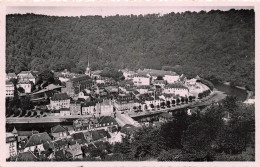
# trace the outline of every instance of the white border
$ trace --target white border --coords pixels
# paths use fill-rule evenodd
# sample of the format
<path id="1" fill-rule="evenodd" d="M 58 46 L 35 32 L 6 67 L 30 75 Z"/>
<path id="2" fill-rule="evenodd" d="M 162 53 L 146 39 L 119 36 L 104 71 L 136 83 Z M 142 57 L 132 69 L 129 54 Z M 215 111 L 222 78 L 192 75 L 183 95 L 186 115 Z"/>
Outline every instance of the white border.
<path id="1" fill-rule="evenodd" d="M 128 2 L 124 1 L 123 2 L 109 1 L 102 1 L 76 2 L 0 2 L 0 27 L 1 31 L 0 36 L 0 70 L 1 68 L 0 77 L 1 92 L 0 109 L 0 127 L 1 133 L 0 142 L 0 146 L 5 146 L 5 21 L 6 7 L 9 6 L 69 6 L 76 7 L 74 6 L 95 7 L 121 7 L 125 6 L 138 7 L 153 7 L 186 6 L 254 6 L 255 14 L 255 38 L 256 40 L 255 45 L 256 49 L 255 56 L 255 75 L 256 73 L 255 82 L 256 94 L 255 98 L 256 131 L 255 147 L 256 153 L 255 162 L 156 162 L 152 161 L 152 162 L 147 161 L 143 162 L 99 162 L 87 162 L 83 161 L 79 162 L 15 162 L 5 162 L 5 155 L 4 151 L 0 151 L 0 166 L 6 167 L 13 166 L 40 166 L 44 167 L 59 166 L 78 166 L 76 167 L 83 166 L 83 167 L 90 166 L 116 166 L 120 167 L 125 166 L 125 167 L 130 166 L 176 166 L 176 167 L 183 166 L 187 167 L 190 166 L 220 166 L 224 167 L 229 166 L 235 167 L 240 166 L 256 167 L 260 167 L 259 158 L 260 160 L 260 156 L 259 152 L 260 150 L 259 127 L 260 129 L 259 121 L 260 113 L 258 113 L 260 108 L 259 93 L 260 88 L 259 87 L 260 75 L 259 77 L 260 67 L 259 69 L 260 62 L 259 47 L 260 49 L 259 33 L 260 27 L 259 23 L 260 19 L 260 3 L 254 2 L 237 1 L 229 2 L 213 2 L 183 1 L 179 0 L 174 2 L 166 0 L 154 2 L 150 2 L 146 1 L 140 2 L 140 0 L 136 1 Z"/>

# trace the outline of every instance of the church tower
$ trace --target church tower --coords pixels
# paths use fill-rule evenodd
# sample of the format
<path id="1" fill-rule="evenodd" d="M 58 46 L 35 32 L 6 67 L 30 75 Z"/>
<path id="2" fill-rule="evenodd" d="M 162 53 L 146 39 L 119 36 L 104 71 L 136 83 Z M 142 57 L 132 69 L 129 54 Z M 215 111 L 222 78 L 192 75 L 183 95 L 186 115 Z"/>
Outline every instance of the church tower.
<path id="1" fill-rule="evenodd" d="M 88 59 L 88 64 L 86 68 L 85 74 L 89 76 L 91 76 L 91 72 L 89 64 L 89 56 Z"/>

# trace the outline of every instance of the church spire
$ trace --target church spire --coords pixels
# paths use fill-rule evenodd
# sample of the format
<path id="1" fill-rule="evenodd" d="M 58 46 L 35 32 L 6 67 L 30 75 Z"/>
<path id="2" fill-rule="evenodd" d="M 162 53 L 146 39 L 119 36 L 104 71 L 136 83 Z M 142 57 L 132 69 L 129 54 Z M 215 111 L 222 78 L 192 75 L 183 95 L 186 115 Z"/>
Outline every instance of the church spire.
<path id="1" fill-rule="evenodd" d="M 89 54 L 88 56 L 88 62 L 85 73 L 86 75 L 91 76 L 91 72 L 89 62 Z"/>

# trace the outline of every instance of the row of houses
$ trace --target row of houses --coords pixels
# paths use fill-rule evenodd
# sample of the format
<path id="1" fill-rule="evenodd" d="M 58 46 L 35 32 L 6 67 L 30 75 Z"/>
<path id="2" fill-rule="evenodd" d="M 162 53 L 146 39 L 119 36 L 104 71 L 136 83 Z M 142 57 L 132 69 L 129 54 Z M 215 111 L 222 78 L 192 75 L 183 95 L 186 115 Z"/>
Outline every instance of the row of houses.
<path id="1" fill-rule="evenodd" d="M 14 128 L 12 132 L 8 134 L 5 147 L 6 148 L 7 158 L 14 157 L 18 160 L 25 161 L 36 161 L 41 159 L 58 160 L 65 160 L 66 158 L 70 160 L 75 159 L 80 159 L 89 156 L 91 151 L 94 149 L 99 148 L 106 142 L 113 144 L 116 142 L 121 142 L 123 136 L 129 132 L 127 127 L 122 127 L 121 132 L 118 128 L 118 124 L 114 118 L 108 116 L 105 116 L 94 119 L 81 119 L 74 121 L 73 126 L 63 126 L 59 125 L 52 127 L 50 133 L 45 132 L 41 133 L 37 131 L 18 131 Z"/>

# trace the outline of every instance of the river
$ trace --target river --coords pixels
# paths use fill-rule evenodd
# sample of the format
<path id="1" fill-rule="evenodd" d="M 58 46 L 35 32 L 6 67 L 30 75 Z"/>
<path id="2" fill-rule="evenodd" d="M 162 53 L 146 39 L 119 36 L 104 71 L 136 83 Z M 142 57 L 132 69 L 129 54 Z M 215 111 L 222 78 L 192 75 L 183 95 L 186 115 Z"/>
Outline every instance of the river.
<path id="1" fill-rule="evenodd" d="M 234 96 L 238 98 L 238 100 L 245 101 L 247 97 L 247 93 L 246 90 L 245 90 L 235 87 L 216 82 L 217 83 L 213 83 L 215 88 L 220 91 L 224 92 L 228 95 L 230 95 Z"/>

